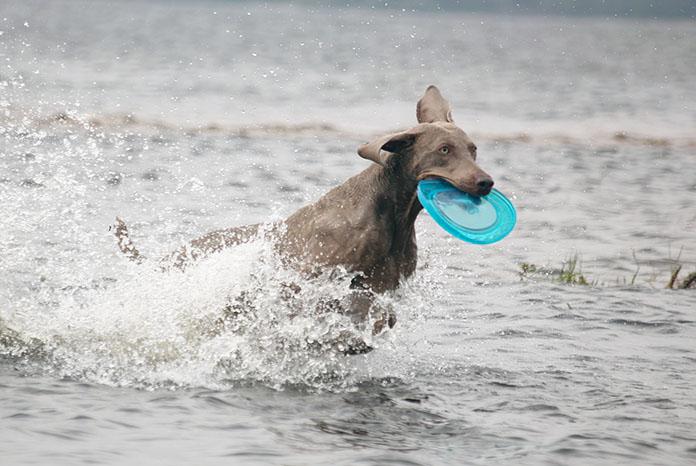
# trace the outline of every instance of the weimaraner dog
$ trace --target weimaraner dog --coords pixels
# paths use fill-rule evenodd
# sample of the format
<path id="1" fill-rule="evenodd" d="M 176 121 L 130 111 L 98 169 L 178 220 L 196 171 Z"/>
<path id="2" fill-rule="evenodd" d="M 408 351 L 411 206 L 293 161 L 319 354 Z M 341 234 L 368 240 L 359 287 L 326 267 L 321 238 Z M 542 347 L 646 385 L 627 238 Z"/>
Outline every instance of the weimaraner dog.
<path id="1" fill-rule="evenodd" d="M 352 284 L 354 294 L 349 305 L 351 315 L 367 318 L 372 294 L 396 289 L 400 282 L 413 274 L 417 264 L 417 249 L 414 223 L 422 207 L 415 192 L 419 181 L 428 178 L 444 179 L 462 191 L 475 195 L 487 195 L 494 184 L 492 178 L 476 164 L 477 148 L 465 132 L 454 124 L 449 105 L 435 86 L 429 86 L 416 106 L 418 125 L 406 131 L 386 135 L 359 147 L 358 155 L 375 163 L 330 191 L 313 204 L 303 207 L 280 223 L 273 234 L 277 250 L 286 262 L 304 274 L 311 275 L 337 266 L 355 274 Z M 259 224 L 215 231 L 195 240 L 171 256 L 168 263 L 183 268 L 188 263 L 233 245 L 248 241 L 259 234 Z M 126 225 L 117 218 L 115 232 L 120 249 L 132 259 L 139 260 L 141 256 L 128 237 Z M 396 317 L 390 314 L 375 322 L 374 331 L 379 332 L 387 324 L 392 327 Z"/>

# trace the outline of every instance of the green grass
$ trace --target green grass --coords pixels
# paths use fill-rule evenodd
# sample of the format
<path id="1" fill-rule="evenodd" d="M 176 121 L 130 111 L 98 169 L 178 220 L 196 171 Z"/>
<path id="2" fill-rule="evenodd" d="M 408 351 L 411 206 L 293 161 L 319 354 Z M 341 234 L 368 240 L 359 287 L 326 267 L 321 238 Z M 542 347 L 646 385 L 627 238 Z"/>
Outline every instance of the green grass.
<path id="1" fill-rule="evenodd" d="M 531 279 L 538 278 L 568 285 L 591 286 L 598 286 L 603 285 L 598 281 L 589 279 L 581 270 L 581 262 L 577 253 L 564 261 L 559 268 L 545 267 L 536 265 L 532 263 L 524 262 L 519 264 L 520 270 L 519 274 L 523 279 L 527 278 Z M 666 286 L 667 289 L 696 289 L 696 271 L 690 273 L 681 281 L 678 279 L 682 266 L 676 258 L 675 264 L 672 268 L 669 280 Z M 634 252 L 633 258 L 637 268 L 629 280 L 625 278 L 617 278 L 616 283 L 619 286 L 636 286 L 636 282 L 641 266 Z M 648 281 L 647 285 L 653 286 L 652 283 L 655 277 Z"/>
<path id="2" fill-rule="evenodd" d="M 696 271 L 693 272 L 686 276 L 686 278 L 680 282 L 678 280 L 678 275 L 682 269 L 682 265 L 680 264 L 673 268 L 671 276 L 666 288 L 671 289 L 696 289 Z"/>
<path id="3" fill-rule="evenodd" d="M 568 259 L 563 263 L 558 277 L 558 281 L 565 284 L 589 286 L 590 284 L 586 278 L 582 273 L 579 267 L 578 256 L 577 254 Z"/>
<path id="4" fill-rule="evenodd" d="M 520 274 L 521 278 L 540 277 L 545 278 L 557 282 L 570 285 L 575 285 L 588 286 L 597 284 L 591 283 L 581 271 L 579 257 L 577 254 L 564 261 L 559 269 L 540 267 L 534 264 L 528 263 L 520 263 Z"/>

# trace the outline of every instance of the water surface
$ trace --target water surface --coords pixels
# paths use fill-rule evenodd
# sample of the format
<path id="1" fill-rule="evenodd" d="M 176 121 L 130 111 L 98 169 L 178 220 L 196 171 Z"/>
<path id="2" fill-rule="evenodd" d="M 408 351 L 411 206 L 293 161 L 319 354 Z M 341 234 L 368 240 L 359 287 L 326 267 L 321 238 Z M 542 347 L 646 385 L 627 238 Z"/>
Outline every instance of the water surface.
<path id="1" fill-rule="evenodd" d="M 359 8 L 313 10 L 281 4 L 56 1 L 4 3 L 0 8 L 0 131 L 0 339 L 0 454 L 6 464 L 148 463 L 245 464 L 592 464 L 683 464 L 696 461 L 696 375 L 696 293 L 664 289 L 673 266 L 683 264 L 682 276 L 696 269 L 696 185 L 695 36 L 692 22 L 552 18 L 405 12 Z M 452 103 L 455 119 L 479 145 L 479 161 L 518 208 L 518 228 L 503 242 L 481 248 L 452 239 L 423 213 L 418 221 L 419 264 L 416 276 L 383 300 L 397 311 L 398 326 L 372 341 L 376 349 L 366 356 L 345 357 L 319 346 L 349 324 L 339 318 L 290 313 L 314 308 L 320 299 L 345 296 L 349 276 L 305 282 L 301 295 L 288 304 L 281 284 L 301 279 L 281 266 L 267 243 L 257 242 L 225 251 L 182 273 L 159 273 L 152 263 L 187 240 L 216 228 L 275 220 L 285 216 L 369 165 L 354 152 L 365 139 L 415 123 L 415 102 L 430 83 L 437 83 Z M 553 270 L 575 255 L 592 286 L 566 285 L 546 276 L 520 277 L 521 262 Z M 116 214 L 128 220 L 134 240 L 151 261 L 137 267 L 119 254 L 108 228 Z M 211 326 L 231 296 L 246 296 L 249 312 L 237 328 L 211 333 Z"/>

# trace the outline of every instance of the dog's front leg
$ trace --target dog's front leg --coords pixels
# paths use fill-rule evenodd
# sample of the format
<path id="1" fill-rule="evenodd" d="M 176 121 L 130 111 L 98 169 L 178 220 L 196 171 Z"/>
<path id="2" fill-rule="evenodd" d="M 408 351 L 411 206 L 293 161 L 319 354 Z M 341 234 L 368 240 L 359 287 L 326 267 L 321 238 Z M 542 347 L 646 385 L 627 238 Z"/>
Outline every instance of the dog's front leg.
<path id="1" fill-rule="evenodd" d="M 396 323 L 396 316 L 391 305 L 384 305 L 377 302 L 375 293 L 368 289 L 354 289 L 350 293 L 343 301 L 341 308 L 342 312 L 350 316 L 354 323 L 359 324 L 367 323 L 373 320 L 372 332 L 374 336 L 381 333 L 388 328 L 393 328 Z"/>
<path id="2" fill-rule="evenodd" d="M 364 322 L 374 319 L 372 331 L 373 335 L 377 335 L 389 328 L 393 328 L 397 320 L 391 304 L 385 304 L 377 302 L 377 295 L 366 282 L 366 277 L 361 274 L 355 276 L 351 282 L 351 289 L 353 290 L 348 297 L 348 304 L 346 308 L 355 321 Z"/>

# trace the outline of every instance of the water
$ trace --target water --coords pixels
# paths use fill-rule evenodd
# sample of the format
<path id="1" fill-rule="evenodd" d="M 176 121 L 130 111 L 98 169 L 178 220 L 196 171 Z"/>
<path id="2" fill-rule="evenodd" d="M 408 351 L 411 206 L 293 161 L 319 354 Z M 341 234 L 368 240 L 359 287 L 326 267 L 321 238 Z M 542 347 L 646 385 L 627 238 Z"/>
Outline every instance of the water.
<path id="1" fill-rule="evenodd" d="M 349 8 L 319 9 L 297 6 L 215 2 L 10 2 L 0 5 L 0 130 L 0 342 L 0 454 L 4 464 L 134 463 L 259 464 L 483 464 L 687 463 L 696 460 L 696 375 L 696 296 L 692 290 L 664 290 L 673 266 L 683 264 L 682 277 L 696 269 L 696 146 L 695 33 L 693 22 L 513 17 Z M 415 101 L 430 83 L 437 83 L 452 103 L 455 119 L 479 145 L 480 163 L 515 204 L 519 215 L 517 229 L 503 242 L 481 248 L 450 238 L 423 213 L 417 224 L 420 250 L 417 274 L 397 292 L 381 298 L 398 312 L 396 328 L 371 340 L 376 349 L 368 355 L 345 357 L 326 347 L 351 324 L 340 317 L 310 313 L 322 299 L 344 296 L 349 278 L 339 274 L 304 283 L 301 295 L 287 301 L 282 284 L 301 279 L 281 266 L 267 243 L 259 242 L 233 248 L 183 272 L 157 272 L 153 262 L 191 238 L 216 228 L 280 219 L 368 165 L 354 153 L 359 144 L 376 135 L 413 124 Z M 577 254 L 591 286 L 565 285 L 541 274 L 520 278 L 521 262 L 553 269 Z M 108 227 L 117 214 L 128 220 L 133 238 L 150 260 L 138 267 L 119 255 Z M 238 295 L 246 312 L 234 329 L 215 327 L 222 308 Z"/>

